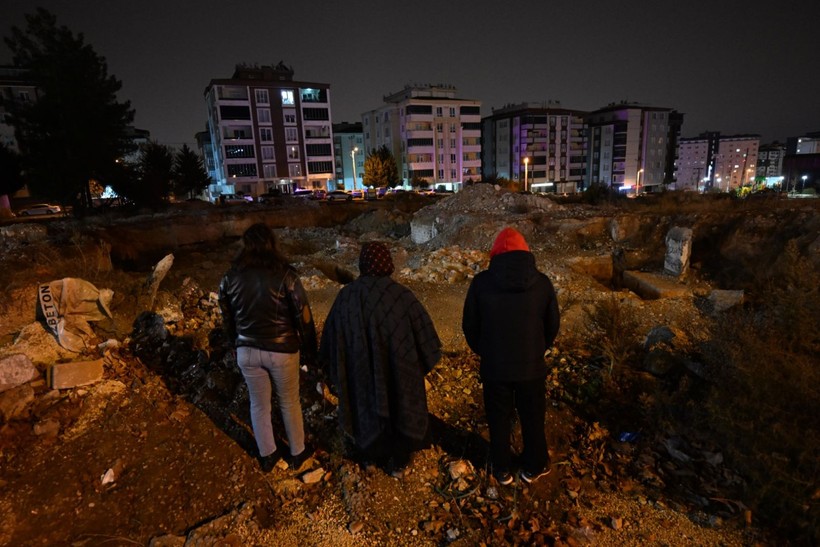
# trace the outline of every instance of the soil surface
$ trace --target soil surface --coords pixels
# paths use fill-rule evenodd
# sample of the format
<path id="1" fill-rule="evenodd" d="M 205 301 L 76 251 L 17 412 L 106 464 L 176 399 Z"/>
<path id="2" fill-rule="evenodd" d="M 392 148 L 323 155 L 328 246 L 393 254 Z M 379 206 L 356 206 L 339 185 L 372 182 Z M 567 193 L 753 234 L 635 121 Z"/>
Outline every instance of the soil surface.
<path id="1" fill-rule="evenodd" d="M 78 236 L 73 244 L 66 244 L 65 227 L 49 227 L 48 237 L 7 245 L 4 255 L 3 355 L 37 346 L 31 359 L 42 373 L 50 362 L 104 358 L 102 381 L 65 390 L 50 390 L 44 375 L 26 384 L 32 393 L 0 420 L 0 544 L 9 545 L 660 545 L 722 545 L 777 544 L 777 530 L 759 528 L 754 515 L 739 496 L 743 480 L 722 461 L 719 448 L 662 427 L 638 429 L 644 423 L 639 402 L 613 399 L 591 407 L 583 395 L 600 377 L 603 362 L 574 343 L 582 328 L 583 306 L 612 294 L 635 303 L 644 333 L 661 324 L 683 329 L 712 319 L 698 305 L 715 280 L 701 270 L 686 281 L 691 290 L 687 298 L 647 300 L 613 286 L 611 268 L 600 274 L 596 260 L 617 255 L 608 222 L 618 213 L 578 206 L 518 214 L 514 221 L 525 226 L 540 269 L 552 277 L 561 298 L 564 322 L 556 346 L 548 357 L 548 432 L 552 473 L 532 484 L 498 485 L 488 473 L 487 438 L 477 360 L 467 349 L 460 331 L 461 308 L 471 272 L 486 266 L 488 243 L 503 220 L 472 222 L 467 231 L 440 233 L 437 240 L 415 244 L 409 236 L 409 212 L 368 224 L 372 211 L 350 223 L 322 228 L 284 228 L 277 230 L 284 249 L 302 275 L 319 329 L 341 285 L 337 268 L 355 272 L 359 242 L 376 238 L 391 242 L 398 268 L 395 277 L 413 290 L 432 315 L 446 354 L 427 379 L 432 444 L 417 453 L 402 475 L 355 464 L 337 427 L 333 397 L 322 392 L 323 371 L 305 362 L 301 379 L 306 428 L 316 454 L 297 470 L 282 462 L 269 473 L 260 471 L 249 421 L 247 393 L 232 352 L 222 337 L 214 291 L 238 244 L 235 236 L 170 249 L 175 259 L 150 309 L 142 307 L 149 268 L 89 262 L 88 243 Z M 62 354 L 33 315 L 37 284 L 73 275 L 114 291 L 113 320 L 94 323 L 95 344 L 84 356 Z M 656 265 L 662 233 L 643 238 L 636 232 L 633 244 L 623 246 L 630 257 L 644 251 L 647 265 Z M 449 263 L 448 277 L 442 281 L 436 267 Z"/>

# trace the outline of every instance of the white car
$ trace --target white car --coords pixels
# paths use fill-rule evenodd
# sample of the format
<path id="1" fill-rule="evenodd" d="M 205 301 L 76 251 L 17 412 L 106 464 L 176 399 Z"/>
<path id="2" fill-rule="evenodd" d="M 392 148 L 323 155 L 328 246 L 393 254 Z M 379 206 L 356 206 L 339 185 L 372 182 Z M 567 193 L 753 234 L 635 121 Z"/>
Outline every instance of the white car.
<path id="1" fill-rule="evenodd" d="M 18 211 L 18 216 L 47 215 L 59 214 L 62 212 L 62 208 L 58 205 L 43 203 L 34 204 Z"/>

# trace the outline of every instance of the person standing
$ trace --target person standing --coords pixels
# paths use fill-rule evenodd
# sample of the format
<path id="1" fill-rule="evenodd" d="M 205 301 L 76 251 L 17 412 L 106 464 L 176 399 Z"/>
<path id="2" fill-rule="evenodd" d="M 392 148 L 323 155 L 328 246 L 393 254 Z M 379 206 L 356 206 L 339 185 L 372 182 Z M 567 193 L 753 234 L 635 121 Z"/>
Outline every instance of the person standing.
<path id="1" fill-rule="evenodd" d="M 519 475 L 527 484 L 549 472 L 550 466 L 545 431 L 546 395 L 545 382 L 547 371 L 544 355 L 553 343 L 559 329 L 560 317 L 555 290 L 549 278 L 537 269 L 534 258 L 523 236 L 517 230 L 507 227 L 499 233 L 491 249 L 489 267 L 475 276 L 468 289 L 463 310 L 462 329 L 470 349 L 479 356 L 483 395 L 490 436 L 490 452 L 493 474 L 500 484 L 513 483 L 511 441 L 513 410 L 517 411 L 522 430 L 523 444 Z"/>
<path id="2" fill-rule="evenodd" d="M 341 427 L 353 444 L 360 462 L 370 462 L 380 465 L 390 472 L 400 473 L 407 464 L 412 453 L 420 448 L 426 439 L 428 427 L 428 411 L 424 378 L 440 359 L 440 341 L 430 316 L 411 290 L 390 278 L 394 268 L 389 249 L 383 243 L 371 242 L 363 245 L 359 259 L 360 276 L 340 290 L 327 317 L 321 337 L 320 357 L 339 400 L 338 416 Z"/>
<path id="3" fill-rule="evenodd" d="M 247 228 L 242 237 L 242 248 L 221 281 L 219 288 L 219 300 L 225 328 L 230 340 L 235 340 L 237 363 L 248 386 L 252 427 L 259 452 L 260 466 L 265 472 L 270 471 L 281 456 L 275 442 L 272 424 L 272 382 L 275 388 L 290 450 L 290 465 L 297 470 L 310 453 L 306 445 L 299 389 L 300 354 L 308 362 L 315 360 L 317 348 L 317 336 L 313 318 L 306 294 L 298 275 L 278 249 L 275 235 L 266 224 L 257 223 Z"/>

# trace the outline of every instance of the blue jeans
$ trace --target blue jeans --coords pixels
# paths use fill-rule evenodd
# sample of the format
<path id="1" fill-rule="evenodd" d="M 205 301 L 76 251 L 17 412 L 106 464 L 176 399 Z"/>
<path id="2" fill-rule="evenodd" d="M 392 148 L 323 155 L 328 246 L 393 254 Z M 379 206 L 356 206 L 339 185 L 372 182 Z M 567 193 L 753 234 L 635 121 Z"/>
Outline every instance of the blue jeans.
<path id="1" fill-rule="evenodd" d="M 249 391 L 251 422 L 260 457 L 268 456 L 276 450 L 272 424 L 271 379 L 273 380 L 291 454 L 298 455 L 305 449 L 305 439 L 302 413 L 299 392 L 299 353 L 278 353 L 240 345 L 237 349 L 237 363 L 245 379 Z"/>

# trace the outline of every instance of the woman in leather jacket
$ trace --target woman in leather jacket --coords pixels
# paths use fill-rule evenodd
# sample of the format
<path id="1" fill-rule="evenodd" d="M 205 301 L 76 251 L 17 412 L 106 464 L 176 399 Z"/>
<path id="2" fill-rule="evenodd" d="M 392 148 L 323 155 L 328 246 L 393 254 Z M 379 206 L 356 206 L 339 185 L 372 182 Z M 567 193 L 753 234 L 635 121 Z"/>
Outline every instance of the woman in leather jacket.
<path id="1" fill-rule="evenodd" d="M 306 293 L 296 272 L 278 250 L 274 233 L 266 224 L 258 223 L 248 228 L 242 236 L 243 247 L 222 279 L 219 288 L 219 300 L 226 332 L 237 348 L 237 363 L 248 385 L 252 426 L 259 451 L 260 465 L 264 471 L 269 471 L 281 457 L 274 439 L 271 416 L 272 383 L 275 388 L 289 446 L 292 466 L 297 469 L 310 453 L 306 447 L 302 412 L 299 394 L 299 375 L 300 353 L 309 361 L 315 360 L 317 345 L 316 330 Z"/>

